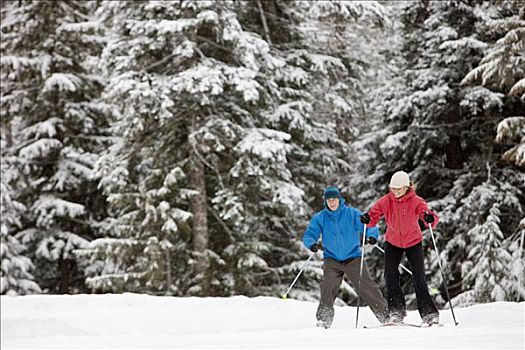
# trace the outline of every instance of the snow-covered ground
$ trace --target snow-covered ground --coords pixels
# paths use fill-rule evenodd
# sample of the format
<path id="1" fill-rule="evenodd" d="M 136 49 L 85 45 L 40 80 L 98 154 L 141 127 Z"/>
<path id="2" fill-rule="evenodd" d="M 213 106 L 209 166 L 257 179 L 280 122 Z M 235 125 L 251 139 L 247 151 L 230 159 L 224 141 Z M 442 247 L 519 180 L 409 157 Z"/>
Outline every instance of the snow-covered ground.
<path id="1" fill-rule="evenodd" d="M 378 325 L 369 308 L 360 308 L 360 328 L 355 329 L 356 307 L 337 307 L 333 327 L 328 330 L 315 328 L 315 303 L 266 297 L 192 298 L 158 297 L 134 294 L 106 295 L 41 295 L 15 297 L 1 296 L 1 349 L 32 348 L 59 348 L 63 349 L 92 348 L 220 348 L 250 349 L 289 348 L 301 349 L 312 348 L 335 348 L 358 349 L 393 348 L 413 349 L 436 348 L 448 349 L 525 348 L 525 303 L 500 302 L 454 309 L 459 325 L 454 327 L 450 310 L 441 310 L 441 320 L 447 326 L 438 328 L 389 327 L 364 330 L 363 325 Z M 416 311 L 410 311 L 407 321 L 419 323 L 419 317 Z"/>

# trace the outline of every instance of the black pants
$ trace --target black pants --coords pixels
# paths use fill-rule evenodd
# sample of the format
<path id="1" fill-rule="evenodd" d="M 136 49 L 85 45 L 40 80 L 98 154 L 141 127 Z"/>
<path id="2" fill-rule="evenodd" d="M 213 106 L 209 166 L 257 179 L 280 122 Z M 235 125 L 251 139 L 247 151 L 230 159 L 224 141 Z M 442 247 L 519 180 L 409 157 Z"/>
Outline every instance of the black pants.
<path id="1" fill-rule="evenodd" d="M 387 288 L 388 300 L 388 306 L 390 315 L 399 315 L 403 317 L 406 315 L 406 305 L 404 295 L 400 287 L 399 278 L 399 265 L 403 254 L 405 252 L 410 265 L 412 273 L 412 278 L 417 300 L 418 310 L 422 319 L 424 319 L 429 316 L 438 314 L 438 311 L 429 293 L 424 270 L 424 261 L 423 257 L 422 242 L 408 248 L 400 248 L 392 245 L 386 241 L 385 248 L 385 276 Z"/>

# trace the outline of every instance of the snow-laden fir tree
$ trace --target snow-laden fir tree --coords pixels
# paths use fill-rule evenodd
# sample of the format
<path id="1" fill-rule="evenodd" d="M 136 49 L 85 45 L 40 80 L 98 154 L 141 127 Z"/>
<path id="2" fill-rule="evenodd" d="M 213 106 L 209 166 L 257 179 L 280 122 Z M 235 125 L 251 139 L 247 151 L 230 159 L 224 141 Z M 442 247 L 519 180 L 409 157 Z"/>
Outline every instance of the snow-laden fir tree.
<path id="1" fill-rule="evenodd" d="M 102 43 L 97 22 L 91 21 L 89 16 L 96 3 L 80 1 L 14 1 L 2 3 L 1 43 L 2 99 L 2 119 L 8 122 L 18 120 L 17 128 L 12 130 L 12 144 L 8 146 L 10 155 L 17 160 L 12 165 L 19 175 L 11 184 L 17 200 L 26 207 L 21 218 L 21 227 L 14 232 L 26 255 L 34 263 L 36 281 L 43 290 L 62 293 L 80 291 L 83 285 L 83 274 L 74 253 L 75 248 L 85 247 L 93 235 L 96 220 L 101 218 L 104 203 L 98 200 L 96 185 L 92 177 L 92 168 L 104 143 L 100 137 L 106 121 L 107 107 L 96 102 L 103 83 L 103 78 L 96 74 L 97 58 Z"/>
<path id="2" fill-rule="evenodd" d="M 486 54 L 476 67 L 469 72 L 463 79 L 461 83 L 465 85 L 474 83 L 478 83 L 492 91 L 504 93 L 525 100 L 525 8 L 522 3 L 514 1 L 504 3 L 501 10 L 511 15 L 500 18 L 488 18 L 485 25 L 488 33 L 498 38 L 496 42 L 489 44 Z M 514 145 L 502 155 L 503 159 L 521 168 L 525 168 L 525 116 L 523 110 L 518 110 L 518 114 L 506 118 L 499 123 L 495 142 Z"/>
<path id="3" fill-rule="evenodd" d="M 511 263 L 508 268 L 510 273 L 506 275 L 503 283 L 504 287 L 508 294 L 513 296 L 513 298 L 518 300 L 525 299 L 525 261 L 524 257 L 525 237 L 525 217 L 522 218 L 518 227 L 514 233 L 506 239 L 508 245 L 508 249 L 511 255 Z"/>
<path id="4" fill-rule="evenodd" d="M 476 67 L 469 72 L 462 80 L 461 84 L 469 84 L 477 82 L 493 91 L 498 91 L 507 92 L 512 95 L 523 97 L 525 93 L 525 70 L 524 66 L 525 54 L 525 9 L 519 1 L 506 1 L 499 4 L 499 10 L 502 16 L 493 18 L 492 13 L 477 13 L 485 21 L 484 25 L 488 35 L 497 39 L 495 42 L 490 43 L 484 56 Z"/>
<path id="5" fill-rule="evenodd" d="M 306 255 L 299 241 L 309 209 L 309 198 L 320 195 L 325 182 L 344 166 L 343 120 L 350 107 L 343 99 L 349 87 L 335 84 L 338 77 L 344 80 L 350 72 L 341 59 L 311 47 L 300 27 L 323 13 L 310 14 L 305 2 L 258 1 L 248 2 L 200 1 L 156 2 L 105 2 L 101 14 L 114 31 L 105 52 L 109 82 L 105 98 L 121 110 L 114 127 L 116 142 L 99 163 L 100 182 L 108 197 L 113 214 L 106 229 L 111 238 L 93 241 L 92 277 L 87 281 L 94 289 L 118 291 L 139 289 L 151 292 L 203 295 L 253 294 L 281 292 L 296 270 L 294 262 Z M 327 105 L 340 101 L 329 116 Z M 145 254 L 146 250 L 157 252 L 153 261 Z M 327 95 L 318 99 L 320 89 L 326 89 Z M 159 268 L 155 275 L 148 270 L 152 265 Z"/>
<path id="6" fill-rule="evenodd" d="M 457 303 L 463 305 L 479 302 L 510 300 L 516 299 L 516 295 L 508 287 L 508 282 L 513 279 L 511 268 L 513 264 L 511 253 L 506 247 L 505 236 L 501 230 L 501 215 L 499 207 L 504 206 L 519 210 L 520 207 L 516 193 L 511 193 L 513 188 L 498 181 L 494 184 L 486 182 L 474 188 L 456 213 L 454 219 L 465 218 L 471 228 L 464 237 L 449 241 L 441 257 L 449 267 L 458 258 L 457 254 L 461 255 L 462 263 L 461 268 L 463 292 L 454 299 Z"/>
<path id="7" fill-rule="evenodd" d="M 274 80 L 281 92 L 273 98 L 273 106 L 268 106 L 269 112 L 263 112 L 271 127 L 289 134 L 286 168 L 292 173 L 290 180 L 305 193 L 307 204 L 314 210 L 322 209 L 322 190 L 325 185 L 340 183 L 341 174 L 349 171 L 347 143 L 355 136 L 358 119 L 361 115 L 359 104 L 362 94 L 360 87 L 362 77 L 360 63 L 341 48 L 342 38 L 356 32 L 358 24 L 383 23 L 385 14 L 378 3 L 326 2 L 315 3 L 299 1 L 292 4 L 273 2 L 279 6 L 279 12 L 268 8 L 269 28 L 279 29 L 269 34 L 275 53 L 282 57 L 287 64 Z M 254 239 L 266 242 L 269 254 L 261 255 L 272 266 L 284 266 L 279 272 L 290 282 L 304 261 L 295 262 L 292 254 L 284 254 L 292 239 L 292 251 L 300 253 L 302 249 L 301 239 L 306 223 L 304 212 L 276 211 L 269 205 L 267 210 L 245 211 L 244 227 L 252 227 L 248 223 L 252 220 L 259 233 Z M 320 277 L 320 270 L 315 263 L 306 267 L 304 288 L 309 292 L 301 293 L 302 285 L 295 286 L 291 296 L 308 298 L 307 293 L 317 292 L 317 282 Z M 295 191 L 292 187 L 278 184 L 272 192 L 281 197 L 283 193 Z M 287 29 L 291 38 L 282 39 L 280 34 L 287 31 L 278 28 L 278 21 L 291 21 Z M 333 40 L 331 31 L 336 25 L 340 34 L 337 40 Z M 272 289 L 282 288 L 273 282 L 268 289 L 257 289 L 272 293 Z M 250 203 L 254 197 L 244 196 L 243 203 Z M 280 11 L 289 17 L 276 17 Z M 249 14 L 242 24 L 249 25 Z M 252 162 L 256 155 L 252 153 L 248 157 Z M 248 8 L 251 12 L 257 14 L 256 9 Z M 265 188 L 264 182 L 256 187 Z M 306 218 L 312 213 L 311 208 Z M 260 225 L 266 221 L 265 227 Z"/>
<path id="8" fill-rule="evenodd" d="M 485 223 L 473 227 L 468 233 L 474 237 L 473 242 L 475 247 L 468 254 L 467 259 L 462 266 L 462 270 L 464 282 L 469 290 L 462 295 L 472 295 L 471 301 L 481 302 L 498 301 L 502 301 L 506 300 L 506 292 L 502 283 L 506 274 L 511 261 L 511 257 L 507 250 L 502 249 L 502 245 L 503 235 L 499 227 L 499 221 L 498 204 L 496 204 L 490 209 L 490 213 Z"/>
<path id="9" fill-rule="evenodd" d="M 459 85 L 469 71 L 479 63 L 489 46 L 500 38 L 487 29 L 495 18 L 513 17 L 520 10 L 515 1 L 492 3 L 469 1 L 454 1 L 432 2 L 421 1 L 404 7 L 402 12 L 404 64 L 401 68 L 402 76 L 389 87 L 382 87 L 373 110 L 378 111 L 372 131 L 355 145 L 354 151 L 362 155 L 361 168 L 371 175 L 365 183 L 375 191 L 362 192 L 362 199 L 366 204 L 387 192 L 388 178 L 397 170 L 404 170 L 410 173 L 420 195 L 430 200 L 430 207 L 438 212 L 442 219 L 435 233 L 453 296 L 473 287 L 464 283 L 461 266 L 470 251 L 482 243 L 469 235 L 474 226 L 485 223 L 493 205 L 501 201 L 497 211 L 491 213 L 497 217 L 502 234 L 499 244 L 515 230 L 524 211 L 524 197 L 523 172 L 500 163 L 501 147 L 494 143 L 498 123 L 524 109 L 524 102 L 481 87 L 467 87 Z M 431 284 L 441 285 L 441 274 L 427 234 L 424 234 L 429 267 L 433 271 Z M 485 183 L 501 195 L 491 197 L 486 206 L 482 207 L 465 198 L 480 198 Z M 491 254 L 492 263 L 497 264 L 500 256 Z M 363 187 L 362 181 L 358 177 L 355 185 Z"/>
<path id="10" fill-rule="evenodd" d="M 0 156 L 0 192 L 1 196 L 0 205 L 1 226 L 0 227 L 0 257 L 1 261 L 0 290 L 0 294 L 15 295 L 20 295 L 41 292 L 40 288 L 34 281 L 34 277 L 32 271 L 34 267 L 29 258 L 23 255 L 24 248 L 14 234 L 22 227 L 21 218 L 26 208 L 22 203 L 18 202 L 16 197 L 17 193 L 13 189 L 11 183 L 19 176 L 17 169 L 13 164 L 17 162 L 10 153 L 11 149 L 12 137 L 13 120 L 2 114 Z"/>
<path id="11" fill-rule="evenodd" d="M 310 108 L 314 117 L 316 129 L 296 138 L 294 132 L 291 142 L 298 145 L 306 157 L 291 157 L 290 166 L 295 179 L 305 189 L 310 207 L 315 211 L 323 209 L 322 188 L 326 185 L 336 185 L 342 188 L 347 174 L 354 170 L 355 155 L 350 152 L 348 146 L 358 138 L 361 127 L 367 123 L 367 109 L 364 101 L 366 97 L 366 89 L 384 69 L 377 63 L 384 63 L 379 55 L 378 38 L 373 35 L 384 31 L 389 23 L 388 14 L 384 7 L 375 2 L 325 1 L 321 2 L 300 2 L 306 11 L 306 16 L 302 19 L 300 28 L 302 44 L 310 50 L 325 56 L 337 58 L 339 68 L 321 85 L 315 77 L 310 79 L 313 84 L 307 88 L 314 100 Z M 306 265 L 304 286 L 309 292 L 318 290 L 316 284 L 322 277 L 322 270 L 319 264 Z M 348 302 L 353 302 L 356 297 L 355 291 L 344 282 L 341 297 Z M 349 204 L 355 206 L 353 201 L 355 190 L 342 191 Z M 298 224 L 300 238 L 307 222 Z M 299 293 L 301 285 L 292 290 L 292 295 Z M 297 273 L 297 269 L 289 273 Z"/>
<path id="12" fill-rule="evenodd" d="M 117 141 L 98 165 L 101 184 L 107 194 L 114 216 L 106 231 L 114 238 L 94 241 L 93 276 L 87 281 L 94 289 L 118 291 L 129 290 L 203 295 L 228 293 L 222 289 L 233 287 L 233 278 L 219 272 L 225 261 L 213 250 L 223 251 L 231 231 L 215 211 L 220 237 L 209 234 L 208 212 L 211 208 L 208 198 L 208 188 L 218 187 L 217 195 L 234 208 L 239 205 L 233 193 L 225 188 L 222 176 L 232 162 L 233 154 L 220 153 L 226 149 L 231 152 L 244 133 L 249 133 L 238 123 L 243 120 L 250 124 L 250 113 L 236 104 L 244 103 L 251 108 L 259 97 L 256 58 L 265 47 L 261 38 L 242 32 L 231 3 L 213 2 L 140 2 L 108 2 L 103 4 L 102 14 L 114 31 L 114 40 L 110 41 L 105 52 L 110 83 L 106 91 L 106 99 L 122 110 L 113 130 Z M 253 133 L 258 133 L 271 144 L 275 135 L 258 129 L 252 123 Z M 153 261 L 145 254 L 146 250 L 162 252 Z M 230 55 L 239 60 L 239 66 L 229 65 Z M 251 147 L 236 147 L 240 155 Z M 152 273 L 150 265 L 158 267 L 162 273 Z M 215 239 L 220 249 L 213 247 Z M 215 183 L 209 186 L 211 178 Z"/>
<path id="13" fill-rule="evenodd" d="M 501 18 L 488 18 L 485 23 L 486 31 L 498 40 L 489 44 L 485 55 L 477 67 L 471 70 L 462 81 L 463 85 L 478 83 L 492 91 L 503 93 L 509 95 L 506 102 L 524 106 L 520 101 L 525 101 L 525 8 L 517 2 L 507 2 L 502 4 L 500 11 L 508 15 Z M 495 295 L 488 292 L 482 294 L 479 290 L 479 284 L 477 280 L 474 290 L 470 290 L 460 297 L 469 298 L 474 292 L 474 299 L 488 301 L 499 300 L 503 297 L 507 300 L 525 300 L 525 267 L 523 261 L 523 212 L 519 206 L 515 205 L 522 215 L 521 222 L 512 226 L 517 227 L 514 233 L 506 236 L 500 249 L 501 259 L 493 258 L 492 263 L 503 262 L 507 273 L 500 274 L 499 279 L 491 282 L 495 290 L 503 290 Z M 515 115 L 503 119 L 498 124 L 494 141 L 506 148 L 501 158 L 509 164 L 506 166 L 517 171 L 517 185 L 524 175 L 523 170 L 525 166 L 525 117 L 523 108 L 518 108 Z M 498 221 L 498 217 L 489 216 L 486 221 Z M 501 201 L 514 197 L 510 196 L 502 196 Z M 505 253 L 511 257 L 506 258 Z"/>

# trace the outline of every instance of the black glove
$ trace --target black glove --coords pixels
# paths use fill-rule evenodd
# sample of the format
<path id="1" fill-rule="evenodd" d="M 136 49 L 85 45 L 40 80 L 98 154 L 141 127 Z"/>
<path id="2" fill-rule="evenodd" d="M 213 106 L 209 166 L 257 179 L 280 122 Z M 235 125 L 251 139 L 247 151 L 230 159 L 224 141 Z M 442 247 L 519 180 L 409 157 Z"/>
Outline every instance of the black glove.
<path id="1" fill-rule="evenodd" d="M 424 221 L 429 224 L 434 222 L 435 220 L 434 216 L 431 214 L 427 212 L 428 213 L 425 213 L 424 217 Z"/>
<path id="2" fill-rule="evenodd" d="M 322 250 L 322 245 L 318 244 L 319 243 L 315 243 L 309 248 L 311 252 L 316 253 L 319 249 L 320 247 Z"/>
<path id="3" fill-rule="evenodd" d="M 371 245 L 375 245 L 377 243 L 377 239 L 371 236 L 366 238 L 366 243 Z"/>
<path id="4" fill-rule="evenodd" d="M 361 215 L 360 218 L 361 223 L 365 224 L 365 225 L 370 223 L 371 220 L 369 214 L 367 213 L 365 213 Z"/>

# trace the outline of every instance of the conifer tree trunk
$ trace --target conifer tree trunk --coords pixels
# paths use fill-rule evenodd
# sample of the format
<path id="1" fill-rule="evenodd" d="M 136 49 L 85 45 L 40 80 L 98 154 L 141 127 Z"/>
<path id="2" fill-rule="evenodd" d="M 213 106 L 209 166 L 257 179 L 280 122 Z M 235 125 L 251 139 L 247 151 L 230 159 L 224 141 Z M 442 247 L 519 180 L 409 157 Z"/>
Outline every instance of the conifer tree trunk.
<path id="1" fill-rule="evenodd" d="M 193 250 L 197 253 L 196 266 L 196 274 L 202 274 L 204 278 L 201 285 L 202 289 L 202 296 L 209 295 L 210 286 L 209 283 L 209 276 L 205 275 L 208 269 L 208 261 L 204 254 L 209 246 L 209 240 L 207 216 L 207 201 L 204 165 L 202 161 L 197 154 L 194 154 L 192 162 L 193 168 L 190 173 L 190 187 L 200 193 L 191 198 L 190 210 L 193 215 L 192 227 L 193 235 Z"/>
<path id="2" fill-rule="evenodd" d="M 193 168 L 190 175 L 191 188 L 199 192 L 200 193 L 191 199 L 191 211 L 193 215 L 193 247 L 195 251 L 201 253 L 208 249 L 208 245 L 209 239 L 208 235 L 207 218 L 206 192 L 204 170 L 203 162 L 196 156 L 193 161 Z"/>
<path id="3" fill-rule="evenodd" d="M 61 294 L 69 294 L 70 280 L 71 264 L 69 260 L 65 259 L 61 256 L 58 261 L 58 265 L 60 273 L 59 278 L 58 288 L 58 292 Z"/>

